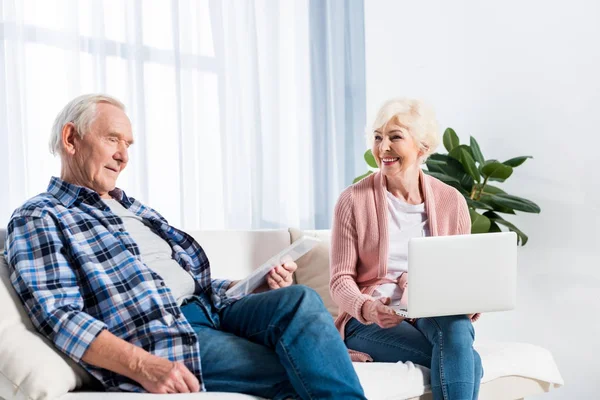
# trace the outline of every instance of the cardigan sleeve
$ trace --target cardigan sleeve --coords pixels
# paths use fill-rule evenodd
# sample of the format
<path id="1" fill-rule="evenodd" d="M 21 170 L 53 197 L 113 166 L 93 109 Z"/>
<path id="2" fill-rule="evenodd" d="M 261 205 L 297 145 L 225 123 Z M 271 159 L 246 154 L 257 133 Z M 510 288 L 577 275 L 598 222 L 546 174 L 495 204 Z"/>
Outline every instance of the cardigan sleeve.
<path id="1" fill-rule="evenodd" d="M 471 233 L 471 221 L 469 209 L 465 199 L 460 192 L 456 191 L 457 199 L 458 226 L 458 230 L 457 234 L 462 235 L 467 235 Z"/>
<path id="2" fill-rule="evenodd" d="M 330 270 L 331 274 L 330 285 L 330 292 L 333 299 L 342 311 L 346 312 L 364 324 L 369 323 L 362 317 L 362 305 L 372 297 L 362 294 L 356 282 L 357 274 L 358 250 L 357 236 L 352 204 L 352 186 L 341 194 L 335 208 L 331 237 L 330 260 Z"/>

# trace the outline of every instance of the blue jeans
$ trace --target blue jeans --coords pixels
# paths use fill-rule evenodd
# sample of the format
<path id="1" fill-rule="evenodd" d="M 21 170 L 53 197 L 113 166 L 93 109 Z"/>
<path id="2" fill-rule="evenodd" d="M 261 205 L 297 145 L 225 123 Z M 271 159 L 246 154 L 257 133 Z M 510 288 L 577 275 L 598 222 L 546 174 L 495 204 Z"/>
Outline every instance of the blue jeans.
<path id="1" fill-rule="evenodd" d="M 470 320 L 465 316 L 445 316 L 439 317 L 417 319 L 415 326 L 405 321 L 394 327 L 385 330 L 375 324 L 365 325 L 353 318 L 347 324 L 345 330 L 345 342 L 348 348 L 369 354 L 377 362 L 404 362 L 409 361 L 431 369 L 431 388 L 434 400 L 466 400 L 477 399 L 483 370 L 479 354 L 473 349 L 474 329 Z"/>
<path id="2" fill-rule="evenodd" d="M 345 347 L 331 317 L 317 293 L 305 286 L 295 285 L 289 287 L 247 296 L 217 312 L 213 307 L 209 310 L 199 301 L 193 300 L 184 304 L 181 309 L 197 334 L 200 348 L 203 381 L 208 391 L 217 391 L 245 393 L 272 399 L 300 398 L 305 399 L 365 399 L 364 393 Z"/>

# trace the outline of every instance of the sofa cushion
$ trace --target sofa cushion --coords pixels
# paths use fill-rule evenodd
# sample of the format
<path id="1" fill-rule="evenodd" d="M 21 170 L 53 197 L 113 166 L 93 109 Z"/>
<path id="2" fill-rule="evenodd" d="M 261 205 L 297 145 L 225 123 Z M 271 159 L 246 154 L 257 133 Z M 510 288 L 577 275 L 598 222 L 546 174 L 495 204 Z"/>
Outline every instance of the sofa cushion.
<path id="1" fill-rule="evenodd" d="M 305 235 L 320 239 L 321 243 L 316 246 L 309 252 L 296 261 L 298 268 L 295 274 L 296 283 L 305 285 L 312 288 L 319 294 L 328 310 L 334 318 L 337 318 L 339 312 L 338 307 L 332 299 L 330 294 L 329 287 L 330 274 L 329 265 L 330 232 L 325 230 L 307 231 L 291 228 L 290 233 L 292 243 Z"/>
<path id="2" fill-rule="evenodd" d="M 37 333 L 11 284 L 9 271 L 3 253 L 0 249 L 0 303 L 2 310 L 0 317 L 0 398 L 33 399 L 53 399 L 84 385 L 91 385 L 95 380 L 82 368 L 60 352 L 47 340 Z"/>

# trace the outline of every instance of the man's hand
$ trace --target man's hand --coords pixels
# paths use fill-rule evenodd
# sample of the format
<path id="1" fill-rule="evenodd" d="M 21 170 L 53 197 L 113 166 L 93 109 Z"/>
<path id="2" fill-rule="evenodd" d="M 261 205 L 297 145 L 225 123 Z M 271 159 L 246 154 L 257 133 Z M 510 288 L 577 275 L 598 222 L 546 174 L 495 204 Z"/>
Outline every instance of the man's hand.
<path id="1" fill-rule="evenodd" d="M 272 269 L 267 276 L 267 282 L 270 289 L 275 289 L 287 287 L 292 285 L 293 281 L 293 273 L 296 271 L 297 267 L 296 263 L 292 261 L 288 261 L 283 264 Z"/>
<path id="2" fill-rule="evenodd" d="M 151 356 L 146 359 L 144 363 L 138 366 L 139 371 L 138 376 L 134 379 L 138 382 L 150 393 L 164 394 L 171 393 L 183 393 L 198 392 L 200 388 L 199 381 L 182 362 L 173 362 L 163 358 L 155 356 Z"/>
<path id="3" fill-rule="evenodd" d="M 123 375 L 137 382 L 146 390 L 151 393 L 181 393 L 198 392 L 200 388 L 199 381 L 187 368 L 184 364 L 168 360 L 149 353 L 143 349 L 119 338 L 107 330 L 103 330 L 90 345 L 81 359 L 89 364 L 112 371 L 118 374 Z"/>
<path id="4" fill-rule="evenodd" d="M 386 296 L 386 298 L 367 300 L 363 305 L 361 310 L 363 318 L 369 322 L 373 322 L 382 328 L 391 328 L 401 323 L 404 319 L 404 318 L 396 314 L 394 310 L 388 306 L 390 303 L 390 298 Z"/>

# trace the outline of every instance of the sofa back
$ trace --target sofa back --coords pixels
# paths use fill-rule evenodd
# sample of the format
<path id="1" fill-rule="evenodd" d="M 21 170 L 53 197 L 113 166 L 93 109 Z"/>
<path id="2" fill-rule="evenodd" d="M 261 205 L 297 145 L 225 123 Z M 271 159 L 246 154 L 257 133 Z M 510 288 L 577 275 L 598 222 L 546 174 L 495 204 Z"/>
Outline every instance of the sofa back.
<path id="1" fill-rule="evenodd" d="M 252 271 L 291 243 L 289 230 L 285 229 L 265 230 L 243 231 L 228 230 L 206 231 L 187 231 L 202 247 L 210 261 L 211 269 L 211 275 L 215 278 L 223 278 L 236 280 L 244 278 Z"/>

